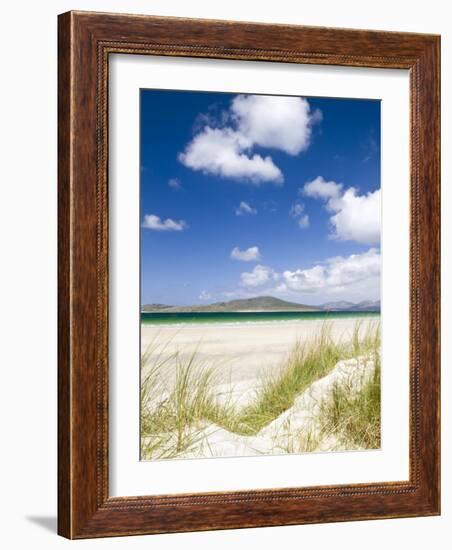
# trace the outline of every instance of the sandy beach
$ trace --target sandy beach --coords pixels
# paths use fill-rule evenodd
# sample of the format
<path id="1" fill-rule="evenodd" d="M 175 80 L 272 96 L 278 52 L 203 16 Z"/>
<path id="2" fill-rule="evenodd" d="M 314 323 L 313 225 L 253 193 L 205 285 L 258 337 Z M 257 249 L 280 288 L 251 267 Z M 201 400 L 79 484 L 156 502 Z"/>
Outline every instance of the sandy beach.
<path id="1" fill-rule="evenodd" d="M 149 417 L 159 418 L 159 410 L 163 411 L 157 433 L 151 436 L 145 435 L 142 440 L 144 457 L 174 457 L 195 458 L 213 456 L 246 456 L 287 452 L 328 451 L 365 448 L 368 443 L 344 441 L 340 434 L 326 430 L 320 419 L 322 406 L 331 396 L 334 388 L 343 387 L 348 398 L 367 385 L 375 373 L 376 357 L 365 347 L 355 347 L 350 342 L 364 341 L 367 335 L 378 330 L 379 315 L 365 317 L 337 319 L 326 324 L 324 320 L 299 320 L 293 321 L 158 325 L 142 325 L 142 352 L 146 358 L 142 367 L 142 380 L 154 378 L 153 365 L 161 365 L 154 389 L 148 391 L 146 405 Z M 302 349 L 317 349 L 319 354 L 326 344 L 318 340 L 322 330 L 326 331 L 328 340 L 336 351 L 333 359 L 317 355 L 314 363 L 303 363 L 304 352 L 295 351 Z M 203 384 L 203 371 L 213 369 L 214 374 L 209 383 L 213 406 L 205 408 L 209 398 L 196 396 Z M 281 394 L 263 402 L 262 395 L 269 395 L 269 383 L 275 383 Z M 193 363 L 193 374 L 183 383 L 192 354 L 197 358 Z M 296 387 L 303 376 L 308 376 L 310 381 L 297 392 Z M 196 414 L 198 420 L 177 422 Z M 285 376 L 289 386 L 280 385 Z M 292 365 L 303 372 L 290 371 Z M 233 417 L 243 419 L 234 425 Z M 250 409 L 258 412 L 247 416 Z M 173 428 L 168 430 L 168 422 L 172 422 Z M 284 393 L 289 388 L 290 398 Z M 377 438 L 371 443 L 378 446 Z M 170 416 L 165 416 L 169 406 Z M 353 348 L 355 356 L 349 356 Z"/>
<path id="2" fill-rule="evenodd" d="M 217 366 L 218 383 L 236 383 L 250 381 L 279 369 L 284 363 L 296 341 L 309 343 L 319 333 L 325 320 L 302 320 L 296 321 L 241 323 L 222 324 L 218 323 L 209 324 L 163 325 L 141 325 L 141 345 L 142 353 L 151 348 L 160 355 L 161 360 L 178 352 L 183 361 L 196 351 L 198 363 L 208 366 Z M 331 324 L 331 337 L 336 343 L 349 341 L 357 321 L 361 323 L 360 331 L 364 333 L 369 325 L 378 322 L 379 316 L 362 319 L 356 318 L 336 319 Z M 168 375 L 171 376 L 171 361 L 167 361 Z M 143 375 L 147 370 L 147 365 L 143 365 Z M 153 360 L 151 355 L 148 364 Z"/>

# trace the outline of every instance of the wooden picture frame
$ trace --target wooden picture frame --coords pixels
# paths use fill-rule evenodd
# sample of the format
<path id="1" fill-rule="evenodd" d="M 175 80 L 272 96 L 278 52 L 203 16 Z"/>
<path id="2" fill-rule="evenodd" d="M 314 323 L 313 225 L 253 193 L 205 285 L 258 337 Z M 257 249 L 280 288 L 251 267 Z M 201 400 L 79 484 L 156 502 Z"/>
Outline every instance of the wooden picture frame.
<path id="1" fill-rule="evenodd" d="M 69 538 L 81 538 L 342 521 L 433 515 L 440 514 L 440 212 L 440 37 L 431 35 L 246 23 L 83 12 L 70 12 L 59 16 L 58 191 L 58 283 L 59 303 L 58 326 L 58 533 Z M 409 481 L 281 489 L 132 497 L 110 497 L 108 489 L 108 170 L 108 61 L 112 53 L 216 58 L 360 67 L 408 69 L 410 74 L 411 140 L 410 159 L 410 474 Z"/>

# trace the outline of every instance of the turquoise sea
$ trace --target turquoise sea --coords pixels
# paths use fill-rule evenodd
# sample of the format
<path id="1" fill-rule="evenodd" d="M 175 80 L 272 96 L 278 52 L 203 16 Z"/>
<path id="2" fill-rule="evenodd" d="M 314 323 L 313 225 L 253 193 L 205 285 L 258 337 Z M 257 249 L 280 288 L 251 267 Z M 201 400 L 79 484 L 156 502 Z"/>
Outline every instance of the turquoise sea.
<path id="1" fill-rule="evenodd" d="M 163 325 L 217 323 L 221 323 L 232 324 L 230 323 L 291 321 L 300 320 L 328 320 L 354 318 L 363 318 L 380 317 L 380 312 L 327 311 L 297 312 L 293 311 L 279 311 L 275 312 L 181 312 L 179 313 L 141 312 L 141 323 L 148 325 Z"/>

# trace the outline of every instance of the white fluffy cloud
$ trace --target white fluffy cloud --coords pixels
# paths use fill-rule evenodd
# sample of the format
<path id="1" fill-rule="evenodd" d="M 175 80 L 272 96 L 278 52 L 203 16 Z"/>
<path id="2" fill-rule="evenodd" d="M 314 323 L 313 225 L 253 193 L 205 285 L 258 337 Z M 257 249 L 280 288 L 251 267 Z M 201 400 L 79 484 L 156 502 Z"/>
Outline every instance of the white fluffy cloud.
<path id="1" fill-rule="evenodd" d="M 379 250 L 375 248 L 369 248 L 366 252 L 347 256 L 332 257 L 309 268 L 277 272 L 271 267 L 259 264 L 251 271 L 241 273 L 238 288 L 231 292 L 223 292 L 224 296 L 228 298 L 245 298 L 265 294 L 280 296 L 300 302 L 319 304 L 329 301 L 347 300 L 357 302 L 364 300 L 378 300 L 380 296 L 380 281 L 381 259 Z"/>
<path id="2" fill-rule="evenodd" d="M 359 196 L 356 188 L 351 187 L 344 191 L 342 184 L 331 181 L 326 181 L 320 176 L 305 184 L 303 190 L 304 194 L 313 198 L 319 198 L 325 201 L 327 210 L 332 213 L 330 221 L 333 230 L 331 237 L 340 240 L 352 240 L 359 243 L 371 245 L 380 243 L 381 221 L 381 189 Z"/>
<path id="3" fill-rule="evenodd" d="M 242 261 L 257 261 L 261 259 L 261 255 L 258 246 L 254 246 L 244 250 L 240 250 L 240 248 L 236 247 L 232 250 L 230 255 L 231 259 Z"/>
<path id="4" fill-rule="evenodd" d="M 281 171 L 274 163 L 271 157 L 253 153 L 252 149 L 256 146 L 281 150 L 291 155 L 296 155 L 308 148 L 311 137 L 313 124 L 321 119 L 320 111 L 312 112 L 306 99 L 295 97 L 260 96 L 250 95 L 240 95 L 235 97 L 228 112 L 224 113 L 217 125 L 207 116 L 203 127 L 195 136 L 178 158 L 184 165 L 194 170 L 257 185 L 267 182 L 281 185 L 284 179 Z"/>
<path id="5" fill-rule="evenodd" d="M 321 115 L 319 111 L 312 112 L 308 101 L 304 98 L 294 97 L 255 95 L 240 95 L 234 98 L 231 108 L 233 116 L 237 122 L 239 132 L 255 144 L 262 147 L 278 149 L 295 156 L 309 147 L 312 131 L 312 125 L 320 119 Z"/>
<path id="6" fill-rule="evenodd" d="M 364 296 L 374 294 L 379 287 L 381 263 L 380 253 L 377 249 L 373 248 L 362 254 L 353 254 L 347 257 L 334 257 L 327 260 L 324 264 L 320 264 L 308 269 L 291 271 L 287 270 L 282 273 L 282 281 L 277 290 L 281 292 L 288 291 L 306 294 L 316 293 L 327 294 L 344 292 L 351 288 L 354 293 L 362 291 Z"/>
<path id="7" fill-rule="evenodd" d="M 356 189 L 352 187 L 347 190 L 341 197 L 329 200 L 328 206 L 335 214 L 330 219 L 334 229 L 333 237 L 342 240 L 351 240 L 365 244 L 379 244 L 380 240 L 381 224 L 381 193 L 380 189 L 370 192 L 365 195 L 357 195 Z"/>
<path id="8" fill-rule="evenodd" d="M 309 269 L 292 271 L 287 270 L 282 273 L 283 281 L 277 290 L 289 290 L 306 293 L 307 292 L 316 292 L 322 290 L 325 286 L 325 267 L 321 265 L 317 265 Z"/>
<path id="9" fill-rule="evenodd" d="M 252 214 L 256 214 L 257 210 L 254 208 L 248 203 L 244 201 L 241 201 L 239 206 L 235 210 L 235 214 L 239 216 L 241 215 Z"/>
<path id="10" fill-rule="evenodd" d="M 269 156 L 263 157 L 258 154 L 249 155 L 250 142 L 241 134 L 229 128 L 217 128 L 205 127 L 203 131 L 195 136 L 186 148 L 185 152 L 179 154 L 179 160 L 187 167 L 209 174 L 240 180 L 258 185 L 264 182 L 282 183 L 283 179 L 282 173 Z"/>
<path id="11" fill-rule="evenodd" d="M 343 186 L 333 181 L 325 181 L 323 177 L 319 176 L 318 177 L 304 185 L 304 194 L 310 197 L 315 198 L 319 198 L 327 200 L 329 199 L 338 197 L 340 194 Z"/>
<path id="12" fill-rule="evenodd" d="M 142 227 L 148 229 L 159 231 L 181 231 L 189 227 L 187 223 L 183 220 L 176 221 L 170 218 L 168 218 L 164 221 L 158 216 L 152 214 L 150 215 L 145 215 L 143 221 Z"/>
<path id="13" fill-rule="evenodd" d="M 251 272 L 243 272 L 240 277 L 240 285 L 246 287 L 257 287 L 262 286 L 272 281 L 277 280 L 278 276 L 272 269 L 266 266 L 261 265 L 257 265 Z"/>

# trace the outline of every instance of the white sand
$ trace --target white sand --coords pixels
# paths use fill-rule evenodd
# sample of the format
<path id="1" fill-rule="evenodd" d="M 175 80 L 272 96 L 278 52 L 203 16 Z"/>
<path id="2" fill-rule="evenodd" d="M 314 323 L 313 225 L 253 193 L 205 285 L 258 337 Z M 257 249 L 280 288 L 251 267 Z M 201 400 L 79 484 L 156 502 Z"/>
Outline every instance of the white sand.
<path id="1" fill-rule="evenodd" d="M 296 341 L 308 342 L 318 335 L 324 322 L 323 320 L 302 320 L 300 321 L 265 322 L 226 324 L 198 324 L 178 326 L 171 325 L 163 326 L 143 324 L 141 328 L 141 345 L 143 353 L 150 345 L 154 350 L 154 355 L 158 353 L 161 360 L 178 352 L 183 362 L 196 350 L 197 363 L 207 366 L 215 365 L 218 373 L 218 383 L 225 384 L 253 381 L 262 374 L 267 374 L 282 366 Z M 362 323 L 361 330 L 365 331 L 369 324 L 378 321 L 377 317 L 338 319 L 332 321 L 331 337 L 337 342 L 349 340 L 358 318 Z M 169 361 L 165 368 L 170 376 L 175 361 Z M 147 370 L 144 365 L 143 374 Z"/>

